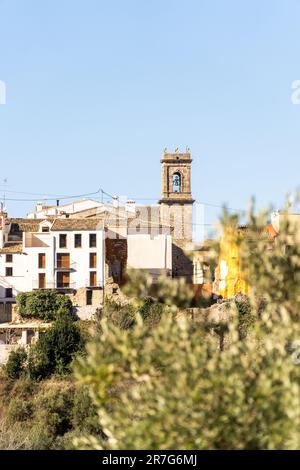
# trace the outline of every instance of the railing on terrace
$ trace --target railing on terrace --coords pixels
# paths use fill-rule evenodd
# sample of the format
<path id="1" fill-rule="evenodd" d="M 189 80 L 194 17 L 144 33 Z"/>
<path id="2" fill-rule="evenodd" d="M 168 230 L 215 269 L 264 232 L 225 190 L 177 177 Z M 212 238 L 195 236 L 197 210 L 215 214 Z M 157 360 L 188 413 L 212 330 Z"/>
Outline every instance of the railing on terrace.
<path id="1" fill-rule="evenodd" d="M 55 268 L 57 270 L 63 270 L 67 271 L 72 270 L 76 270 L 77 268 L 77 262 L 72 262 L 68 263 L 64 260 L 57 260 Z"/>
<path id="2" fill-rule="evenodd" d="M 86 280 L 85 283 L 84 287 L 89 288 L 102 288 L 103 286 L 103 282 L 101 281 L 96 281 L 95 283 L 91 284 L 92 283 L 88 280 Z"/>
<path id="3" fill-rule="evenodd" d="M 32 283 L 32 289 L 59 289 L 57 290 L 64 289 L 75 289 L 76 287 L 76 283 L 74 282 L 62 282 L 46 281 L 46 283 L 41 283 L 37 280 L 33 280 Z"/>

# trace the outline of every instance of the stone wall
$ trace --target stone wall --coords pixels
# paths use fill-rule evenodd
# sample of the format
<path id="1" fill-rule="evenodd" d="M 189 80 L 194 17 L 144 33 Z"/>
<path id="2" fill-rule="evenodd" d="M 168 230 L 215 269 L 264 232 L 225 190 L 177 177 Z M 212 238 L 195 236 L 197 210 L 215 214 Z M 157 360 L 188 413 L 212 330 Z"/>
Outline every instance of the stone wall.
<path id="1" fill-rule="evenodd" d="M 192 320 L 197 323 L 204 325 L 212 336 L 217 340 L 218 348 L 222 351 L 227 349 L 231 341 L 229 329 L 229 325 L 232 320 L 232 314 L 229 303 L 224 302 L 220 304 L 215 304 L 210 307 L 206 308 L 192 308 L 188 309 L 183 313 L 182 311 L 181 315 L 186 314 Z"/>
<path id="2" fill-rule="evenodd" d="M 13 318 L 12 313 L 12 304 L 6 303 L 7 304 L 4 303 L 0 304 L 0 323 L 2 323 L 11 322 Z"/>
<path id="3" fill-rule="evenodd" d="M 68 294 L 73 304 L 74 310 L 77 316 L 82 320 L 89 320 L 93 318 L 98 308 L 101 308 L 103 305 L 103 300 L 104 294 L 103 289 L 99 288 L 81 288 L 76 290 L 74 294 Z M 91 304 L 92 305 L 88 305 L 88 299 Z"/>
<path id="4" fill-rule="evenodd" d="M 126 271 L 127 263 L 127 255 L 128 251 L 127 246 L 127 238 L 114 238 L 106 237 L 105 244 L 106 258 L 107 270 L 107 274 L 106 278 L 108 279 L 112 278 L 114 282 L 120 285 L 124 283 Z"/>
<path id="5" fill-rule="evenodd" d="M 193 283 L 193 263 L 191 259 L 188 254 L 188 243 L 183 240 L 173 240 L 172 247 L 172 267 L 173 277 L 184 277 L 189 284 Z"/>

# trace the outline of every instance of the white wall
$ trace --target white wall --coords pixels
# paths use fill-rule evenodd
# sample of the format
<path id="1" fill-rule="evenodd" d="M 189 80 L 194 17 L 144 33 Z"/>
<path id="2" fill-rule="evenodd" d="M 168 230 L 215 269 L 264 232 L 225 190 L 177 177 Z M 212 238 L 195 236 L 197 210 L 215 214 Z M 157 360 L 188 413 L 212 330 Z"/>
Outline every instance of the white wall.
<path id="1" fill-rule="evenodd" d="M 24 242 L 25 234 L 23 240 L 23 249 L 26 260 L 24 264 L 24 286 L 26 286 L 26 292 L 38 287 L 38 273 L 46 273 L 46 287 L 54 287 L 55 277 L 55 272 L 54 268 L 55 264 L 55 240 L 52 233 L 49 233 L 39 233 L 34 234 L 35 238 L 41 241 L 46 246 L 34 247 L 27 247 L 25 241 Z M 46 260 L 45 269 L 39 269 L 38 264 L 38 257 L 39 253 L 44 253 L 46 256 Z"/>
<path id="2" fill-rule="evenodd" d="M 128 268 L 137 269 L 143 269 L 150 270 L 163 269 L 172 270 L 172 239 L 170 235 L 158 235 L 151 238 L 151 236 L 146 234 L 142 235 L 138 233 L 133 235 L 128 235 L 128 263 L 127 261 Z"/>
<path id="3" fill-rule="evenodd" d="M 29 286 L 27 281 L 26 283 L 25 276 L 25 268 L 27 261 L 25 255 L 21 254 L 13 254 L 13 263 L 6 263 L 6 254 L 0 254 L 0 299 L 5 298 L 5 288 L 13 288 L 13 295 L 15 296 L 18 292 L 22 292 L 23 290 L 27 290 Z M 13 276 L 6 277 L 6 267 L 13 267 Z"/>
<path id="4" fill-rule="evenodd" d="M 91 251 L 97 253 L 97 286 L 103 287 L 104 283 L 104 265 L 105 261 L 104 240 L 104 233 L 101 229 L 97 231 L 91 231 L 35 233 L 35 242 L 40 241 L 42 246 L 29 246 L 30 242 L 26 238 L 26 234 L 23 234 L 23 253 L 17 254 L 13 254 L 13 263 L 6 263 L 6 254 L 0 254 L 0 300 L 5 298 L 5 288 L 13 288 L 14 296 L 21 292 L 30 291 L 38 287 L 38 273 L 46 273 L 46 288 L 54 288 L 56 285 L 56 259 L 57 253 L 70 253 L 70 286 L 77 289 L 89 285 L 89 276 L 90 270 L 95 270 L 89 267 Z M 45 269 L 39 269 L 38 264 L 38 257 L 39 253 L 45 253 L 46 257 L 46 262 Z M 67 235 L 67 248 L 59 248 L 59 235 L 63 233 Z M 96 248 L 89 248 L 89 235 L 94 232 L 97 237 L 97 244 Z M 74 245 L 75 233 L 81 234 L 82 238 L 82 247 L 76 249 Z M 6 267 L 13 267 L 13 276 L 6 277 L 5 274 Z"/>
<path id="5" fill-rule="evenodd" d="M 71 265 L 70 282 L 75 284 L 76 288 L 84 287 L 89 285 L 89 272 L 94 270 L 89 268 L 90 257 L 90 253 L 97 253 L 97 285 L 102 287 L 104 283 L 104 234 L 102 230 L 96 231 L 89 231 L 55 232 L 55 237 L 56 253 L 70 253 L 70 263 Z M 59 248 L 59 235 L 63 233 L 67 234 L 67 248 L 63 249 Z M 96 248 L 89 248 L 89 235 L 93 233 L 97 235 L 97 244 Z M 74 242 L 75 234 L 80 234 L 82 239 L 82 244 L 81 248 L 75 248 Z"/>
<path id="6" fill-rule="evenodd" d="M 86 199 L 88 200 L 84 200 L 74 201 L 73 203 L 57 206 L 51 206 L 45 209 L 39 210 L 39 205 L 37 205 L 36 210 L 28 214 L 26 218 L 37 218 L 35 219 L 45 218 L 51 216 L 58 216 L 61 212 L 65 212 L 71 214 L 85 210 L 96 208 L 102 209 L 103 205 L 102 203 L 95 201 L 91 199 Z"/>

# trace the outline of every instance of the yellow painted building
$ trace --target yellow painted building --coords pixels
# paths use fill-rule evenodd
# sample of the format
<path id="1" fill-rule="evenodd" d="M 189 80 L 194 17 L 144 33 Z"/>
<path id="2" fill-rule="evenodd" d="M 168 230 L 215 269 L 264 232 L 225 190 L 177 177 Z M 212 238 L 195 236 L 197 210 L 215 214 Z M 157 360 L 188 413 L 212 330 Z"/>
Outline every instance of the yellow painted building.
<path id="1" fill-rule="evenodd" d="M 224 230 L 220 240 L 219 257 L 215 275 L 215 286 L 214 290 L 216 294 L 226 299 L 232 298 L 239 293 L 246 295 L 248 295 L 250 291 L 250 287 L 245 280 L 246 277 L 241 268 L 241 261 L 239 241 L 244 236 L 248 236 L 248 228 L 244 226 L 239 228 L 233 227 L 228 227 Z M 277 234 L 273 226 L 270 224 L 262 230 L 255 232 L 255 238 L 266 237 L 270 240 L 273 240 Z"/>
<path id="2" fill-rule="evenodd" d="M 240 254 L 240 250 L 238 244 L 238 234 L 236 228 L 229 227 L 224 230 L 220 240 L 220 248 L 218 265 L 216 271 L 216 289 L 218 295 L 224 298 L 231 298 L 240 293 L 247 295 L 249 292 L 249 287 L 245 281 L 243 273 L 241 269 Z"/>

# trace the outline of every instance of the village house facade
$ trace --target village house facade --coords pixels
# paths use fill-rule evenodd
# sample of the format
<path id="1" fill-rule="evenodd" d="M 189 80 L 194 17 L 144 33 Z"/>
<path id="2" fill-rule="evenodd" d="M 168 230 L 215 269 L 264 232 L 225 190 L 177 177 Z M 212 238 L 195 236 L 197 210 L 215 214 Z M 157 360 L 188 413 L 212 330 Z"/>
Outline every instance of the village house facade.
<path id="1" fill-rule="evenodd" d="M 174 277 L 183 276 L 191 285 L 195 279 L 193 263 L 186 252 L 192 248 L 192 216 L 193 200 L 191 190 L 191 156 L 188 150 L 183 153 L 165 151 L 161 159 L 162 177 L 162 196 L 158 203 L 153 205 L 138 205 L 133 201 L 127 201 L 123 203 L 116 198 L 109 204 L 90 199 L 84 199 L 61 205 L 59 201 L 54 205 L 37 204 L 36 208 L 24 218 L 12 218 L 3 210 L 0 215 L 0 323 L 12 320 L 17 293 L 39 289 L 56 289 L 71 296 L 73 304 L 80 318 L 90 318 L 98 307 L 102 305 L 104 293 L 117 291 L 126 278 L 126 273 L 130 268 L 148 272 L 152 277 L 154 282 L 162 272 Z"/>
<path id="2" fill-rule="evenodd" d="M 105 276 L 104 241 L 103 222 L 99 219 L 88 220 L 82 219 L 49 219 L 45 220 L 37 219 L 10 219 L 3 211 L 0 216 L 1 223 L 0 240 L 0 319 L 8 320 L 11 316 L 12 306 L 18 293 L 31 291 L 35 289 L 55 289 L 69 293 L 81 288 L 92 289 L 99 289 L 103 288 Z M 87 299 L 87 305 L 91 302 Z"/>

